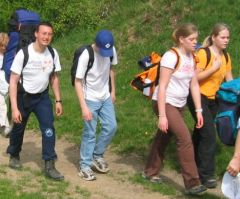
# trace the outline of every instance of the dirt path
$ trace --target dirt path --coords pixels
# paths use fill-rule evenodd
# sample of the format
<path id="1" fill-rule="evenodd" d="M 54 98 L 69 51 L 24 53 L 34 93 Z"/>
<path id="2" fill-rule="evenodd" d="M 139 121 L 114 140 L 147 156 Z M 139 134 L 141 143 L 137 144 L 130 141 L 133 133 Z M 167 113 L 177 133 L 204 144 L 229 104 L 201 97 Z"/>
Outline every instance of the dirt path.
<path id="1" fill-rule="evenodd" d="M 97 174 L 97 180 L 92 182 L 87 182 L 81 179 L 78 175 L 78 170 L 79 150 L 78 146 L 68 142 L 63 138 L 57 141 L 56 150 L 58 155 L 57 168 L 65 175 L 65 180 L 69 182 L 70 189 L 74 189 L 78 186 L 91 192 L 91 199 L 168 199 L 173 197 L 164 196 L 159 193 L 150 191 L 145 189 L 140 185 L 135 185 L 128 180 L 128 177 L 133 176 L 136 172 L 140 173 L 143 163 L 139 158 L 133 155 L 129 156 L 121 156 L 111 152 L 109 149 L 104 158 L 109 162 L 111 170 L 107 175 Z M 35 170 L 42 170 L 43 166 L 43 163 L 41 159 L 41 138 L 39 134 L 27 132 L 24 139 L 23 149 L 21 153 L 21 161 L 24 167 L 29 167 Z M 173 171 L 164 170 L 163 173 L 165 178 L 170 179 L 176 186 L 179 191 L 178 196 L 174 196 L 174 198 L 186 198 L 182 194 L 183 188 L 181 175 Z M 0 164 L 7 165 L 8 163 L 8 157 L 5 152 L 9 140 L 2 137 L 0 137 Z M 210 192 L 219 198 L 223 198 L 219 187 Z M 13 179 L 17 174 L 13 170 L 9 170 Z"/>

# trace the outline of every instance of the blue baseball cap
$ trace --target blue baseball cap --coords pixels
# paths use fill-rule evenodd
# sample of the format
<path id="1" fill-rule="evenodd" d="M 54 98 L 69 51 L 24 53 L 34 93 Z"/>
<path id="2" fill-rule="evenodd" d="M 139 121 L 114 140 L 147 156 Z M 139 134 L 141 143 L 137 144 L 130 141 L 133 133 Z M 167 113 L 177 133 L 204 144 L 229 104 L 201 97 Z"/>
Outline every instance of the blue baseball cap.
<path id="1" fill-rule="evenodd" d="M 99 49 L 99 53 L 104 57 L 109 57 L 113 56 L 113 50 L 114 40 L 113 36 L 111 32 L 107 30 L 102 30 L 98 32 L 95 39 L 96 44 Z"/>

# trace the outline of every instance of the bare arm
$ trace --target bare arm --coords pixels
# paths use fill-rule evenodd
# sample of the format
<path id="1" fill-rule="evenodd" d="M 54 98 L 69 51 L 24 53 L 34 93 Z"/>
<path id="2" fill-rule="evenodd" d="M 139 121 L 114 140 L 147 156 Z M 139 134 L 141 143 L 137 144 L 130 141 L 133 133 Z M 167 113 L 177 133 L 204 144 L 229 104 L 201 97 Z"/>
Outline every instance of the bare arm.
<path id="1" fill-rule="evenodd" d="M 166 115 L 165 102 L 166 104 L 166 90 L 170 79 L 173 72 L 173 70 L 168 68 L 162 67 L 160 69 L 159 89 L 158 92 L 158 101 L 159 119 L 158 126 L 160 130 L 166 133 L 167 133 L 168 127 L 168 121 Z"/>
<path id="2" fill-rule="evenodd" d="M 233 79 L 232 71 L 227 71 L 225 78 L 226 81 L 229 81 Z"/>
<path id="3" fill-rule="evenodd" d="M 116 92 L 115 87 L 116 89 L 115 84 L 115 73 L 112 66 L 111 66 L 110 70 L 110 74 L 111 82 L 110 81 L 111 85 L 111 90 L 112 88 L 111 93 L 111 95 L 113 103 L 116 101 Z"/>
<path id="4" fill-rule="evenodd" d="M 190 84 L 190 88 L 191 92 L 195 107 L 196 113 L 197 122 L 196 126 L 197 128 L 201 128 L 203 125 L 202 109 L 201 106 L 201 98 L 199 86 L 198 81 L 196 76 L 193 76 L 193 77 Z"/>
<path id="5" fill-rule="evenodd" d="M 92 120 L 92 114 L 87 105 L 84 97 L 83 89 L 83 85 L 82 85 L 83 83 L 81 79 L 75 78 L 75 89 L 79 102 L 82 112 L 82 115 L 83 119 L 87 121 Z"/>
<path id="6" fill-rule="evenodd" d="M 12 118 L 15 123 L 21 123 L 22 119 L 22 116 L 18 108 L 17 101 L 17 89 L 18 83 L 20 79 L 20 75 L 17 74 L 13 72 L 11 72 L 10 79 L 9 92 L 11 104 L 12 112 Z"/>
<path id="7" fill-rule="evenodd" d="M 231 174 L 229 175 L 236 176 L 240 170 L 240 130 L 238 130 L 238 133 L 236 141 L 235 146 L 234 154 L 227 168 L 227 171 Z"/>
<path id="8" fill-rule="evenodd" d="M 51 77 L 51 84 L 52 88 L 56 101 L 60 101 L 61 99 L 60 85 L 58 73 L 55 72 Z M 62 104 L 61 102 L 56 102 L 55 105 L 55 111 L 57 116 L 58 116 L 62 115 L 63 111 Z"/>

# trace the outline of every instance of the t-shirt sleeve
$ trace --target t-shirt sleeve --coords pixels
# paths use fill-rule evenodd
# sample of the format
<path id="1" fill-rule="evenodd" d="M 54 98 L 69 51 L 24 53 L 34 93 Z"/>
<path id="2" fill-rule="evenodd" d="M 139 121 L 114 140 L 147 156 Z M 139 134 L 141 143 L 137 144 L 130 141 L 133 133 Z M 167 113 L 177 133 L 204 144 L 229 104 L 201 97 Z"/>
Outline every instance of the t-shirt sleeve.
<path id="1" fill-rule="evenodd" d="M 61 66 L 58 51 L 57 53 L 56 49 L 52 49 L 54 50 L 54 60 L 55 68 L 55 72 L 57 72 L 61 71 Z"/>
<path id="2" fill-rule="evenodd" d="M 198 68 L 204 70 L 206 67 L 207 62 L 207 58 L 206 51 L 204 49 L 200 49 L 196 54 L 198 60 L 197 67 Z"/>
<path id="3" fill-rule="evenodd" d="M 13 62 L 10 69 L 11 71 L 19 75 L 21 75 L 22 70 L 23 66 L 24 55 L 22 50 L 20 50 L 16 55 L 14 58 Z"/>
<path id="4" fill-rule="evenodd" d="M 160 63 L 161 67 L 167 67 L 165 68 L 175 69 L 175 68 L 177 61 L 177 57 L 176 53 L 175 53 L 171 51 L 167 51 L 162 57 Z"/>
<path id="5" fill-rule="evenodd" d="M 87 49 L 85 49 L 79 57 L 78 62 L 76 73 L 76 78 L 81 79 L 83 79 L 85 75 L 86 72 L 89 59 L 89 54 Z"/>
<path id="6" fill-rule="evenodd" d="M 118 59 L 116 50 L 114 46 L 113 47 L 113 58 L 111 62 L 111 65 L 117 65 L 118 63 Z"/>

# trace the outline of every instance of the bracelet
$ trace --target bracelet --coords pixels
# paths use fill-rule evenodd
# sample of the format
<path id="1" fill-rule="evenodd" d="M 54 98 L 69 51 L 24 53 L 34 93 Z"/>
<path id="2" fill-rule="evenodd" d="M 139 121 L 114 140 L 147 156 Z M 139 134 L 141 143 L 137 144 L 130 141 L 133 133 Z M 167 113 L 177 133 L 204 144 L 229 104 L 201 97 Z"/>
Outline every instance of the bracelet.
<path id="1" fill-rule="evenodd" d="M 55 103 L 62 103 L 62 100 L 55 100 Z"/>
<path id="2" fill-rule="evenodd" d="M 202 112 L 204 110 L 201 108 L 197 109 L 195 109 L 195 112 Z"/>

